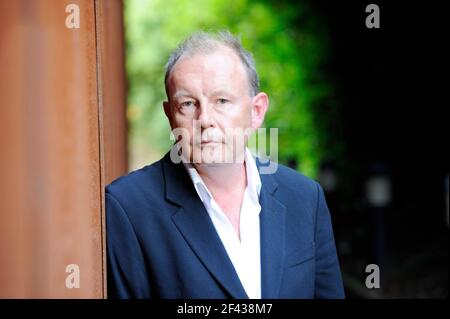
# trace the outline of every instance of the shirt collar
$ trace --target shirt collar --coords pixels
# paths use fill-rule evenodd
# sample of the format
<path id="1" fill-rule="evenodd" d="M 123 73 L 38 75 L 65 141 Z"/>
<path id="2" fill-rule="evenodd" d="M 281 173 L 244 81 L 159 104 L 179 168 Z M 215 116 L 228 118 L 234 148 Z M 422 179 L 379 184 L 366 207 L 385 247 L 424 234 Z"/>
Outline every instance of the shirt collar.
<path id="1" fill-rule="evenodd" d="M 259 201 L 259 196 L 262 184 L 258 170 L 254 159 L 252 154 L 247 147 L 245 150 L 245 159 L 247 183 L 246 191 L 250 197 L 253 202 L 258 203 Z M 190 163 L 186 163 L 182 162 L 187 171 L 190 177 L 199 196 L 203 203 L 207 202 L 209 204 L 213 197 L 201 177 L 198 173 L 194 166 Z"/>

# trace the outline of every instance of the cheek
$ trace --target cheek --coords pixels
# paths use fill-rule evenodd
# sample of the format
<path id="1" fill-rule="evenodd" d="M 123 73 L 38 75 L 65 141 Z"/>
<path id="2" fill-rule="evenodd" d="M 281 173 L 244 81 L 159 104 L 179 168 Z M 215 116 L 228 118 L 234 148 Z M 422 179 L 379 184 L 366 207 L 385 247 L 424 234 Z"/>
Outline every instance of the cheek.
<path id="1" fill-rule="evenodd" d="M 236 110 L 231 115 L 230 119 L 232 123 L 229 123 L 234 127 L 239 127 L 244 128 L 251 127 L 251 111 L 249 106 L 245 105 L 241 105 L 236 108 Z"/>
<path id="2" fill-rule="evenodd" d="M 195 124 L 196 126 L 195 137 L 194 135 L 194 120 L 191 118 L 186 117 L 179 114 L 174 116 L 174 120 L 173 122 L 174 128 L 183 129 L 184 129 L 185 134 L 188 134 L 188 138 L 184 140 L 189 142 L 192 143 L 194 137 L 198 139 L 199 137 L 199 131 L 201 135 L 201 129 L 198 122 Z"/>
<path id="3" fill-rule="evenodd" d="M 192 128 L 192 119 L 189 119 L 189 120 L 184 116 L 179 113 L 175 113 L 173 117 L 173 125 L 178 128 L 185 128 L 189 130 Z"/>

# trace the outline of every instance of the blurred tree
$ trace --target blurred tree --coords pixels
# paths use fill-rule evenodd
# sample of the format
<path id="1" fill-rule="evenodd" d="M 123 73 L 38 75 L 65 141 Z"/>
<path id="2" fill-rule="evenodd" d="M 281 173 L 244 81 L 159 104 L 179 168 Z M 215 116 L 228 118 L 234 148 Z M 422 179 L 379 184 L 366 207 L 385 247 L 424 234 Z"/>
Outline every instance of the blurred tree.
<path id="1" fill-rule="evenodd" d="M 309 5 L 265 1 L 231 0 L 130 0 L 125 2 L 126 49 L 126 65 L 129 83 L 127 116 L 129 121 L 130 171 L 159 159 L 169 148 L 172 143 L 169 138 L 170 130 L 162 108 L 162 102 L 165 98 L 164 85 L 164 66 L 169 54 L 181 40 L 197 30 L 216 30 L 228 29 L 235 34 L 240 34 L 244 47 L 253 53 L 261 81 L 261 90 L 267 92 L 270 98 L 270 107 L 264 126 L 278 128 L 279 137 L 278 156 L 280 162 L 295 165 L 306 175 L 315 177 L 321 161 L 328 154 L 339 151 L 339 145 L 329 142 L 329 124 L 336 114 L 332 87 L 322 67 L 326 58 L 328 42 L 326 29 Z"/>

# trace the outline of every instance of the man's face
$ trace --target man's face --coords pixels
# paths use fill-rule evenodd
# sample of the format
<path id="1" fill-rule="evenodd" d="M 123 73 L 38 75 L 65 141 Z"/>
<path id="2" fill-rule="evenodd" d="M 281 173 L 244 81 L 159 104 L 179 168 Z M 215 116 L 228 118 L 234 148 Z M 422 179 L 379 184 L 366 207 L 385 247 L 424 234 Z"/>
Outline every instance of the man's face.
<path id="1" fill-rule="evenodd" d="M 200 161 L 204 164 L 219 163 L 225 162 L 225 154 L 231 154 L 236 158 L 242 158 L 245 149 L 241 143 L 236 143 L 236 134 L 247 129 L 256 129 L 261 125 L 267 105 L 267 97 L 263 92 L 254 97 L 250 96 L 250 89 L 248 77 L 245 68 L 237 55 L 229 48 L 220 45 L 214 52 L 181 57 L 172 69 L 167 82 L 168 101 L 164 103 L 164 108 L 172 129 L 183 128 L 189 133 L 189 138 L 183 137 L 181 143 L 184 157 L 194 162 Z M 244 140 L 246 141 L 249 134 L 245 134 Z M 262 105 L 266 100 L 266 106 Z"/>

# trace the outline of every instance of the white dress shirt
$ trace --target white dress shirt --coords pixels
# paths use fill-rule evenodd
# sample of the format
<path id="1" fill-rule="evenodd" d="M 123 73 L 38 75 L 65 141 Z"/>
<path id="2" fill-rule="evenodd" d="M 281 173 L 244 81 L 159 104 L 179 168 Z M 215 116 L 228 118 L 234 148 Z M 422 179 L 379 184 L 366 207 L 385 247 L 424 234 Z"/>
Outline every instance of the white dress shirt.
<path id="1" fill-rule="evenodd" d="M 253 157 L 250 151 L 246 147 L 245 156 L 245 162 L 247 182 L 240 213 L 240 239 L 231 223 L 215 200 L 195 168 L 190 164 L 184 164 L 187 170 L 198 194 L 209 215 L 212 222 L 224 246 L 241 282 L 249 298 L 254 299 L 261 299 L 261 276 L 260 253 L 260 228 L 259 215 L 261 208 L 259 201 L 259 195 L 261 187 L 261 180 Z"/>

